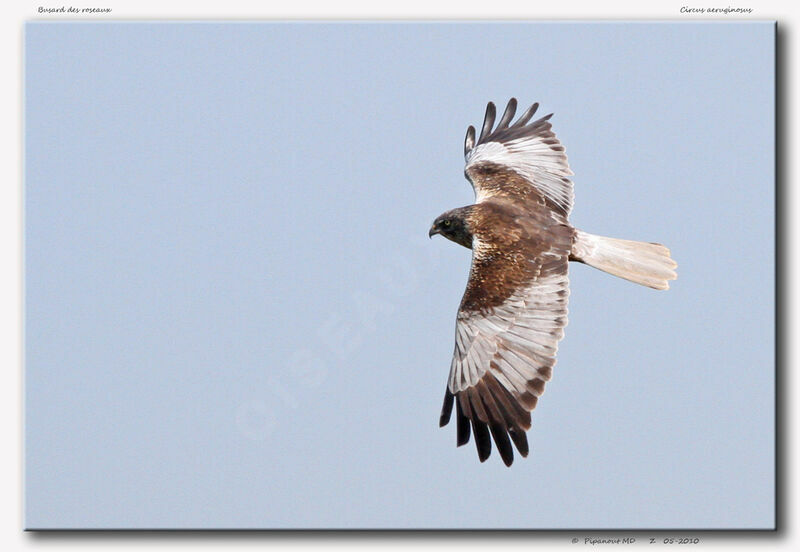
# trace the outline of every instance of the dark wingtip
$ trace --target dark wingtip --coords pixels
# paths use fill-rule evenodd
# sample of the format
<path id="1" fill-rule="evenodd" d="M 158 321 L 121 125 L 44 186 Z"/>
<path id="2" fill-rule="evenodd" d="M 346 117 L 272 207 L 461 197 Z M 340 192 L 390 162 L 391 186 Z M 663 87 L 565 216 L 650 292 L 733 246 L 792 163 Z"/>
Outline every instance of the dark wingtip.
<path id="1" fill-rule="evenodd" d="M 453 407 L 454 395 L 447 388 L 445 395 L 439 421 L 439 427 L 444 427 L 449 423 Z"/>
<path id="2" fill-rule="evenodd" d="M 460 397 L 456 402 L 457 448 L 469 442 L 471 433 L 470 424 L 469 420 L 462 409 L 461 402 Z"/>
<path id="3" fill-rule="evenodd" d="M 471 125 L 467 128 L 467 133 L 465 138 L 464 151 L 465 156 L 472 150 L 475 144 L 475 127 Z"/>
<path id="4" fill-rule="evenodd" d="M 488 427 L 485 423 L 472 419 L 472 427 L 475 438 L 476 446 L 480 462 L 484 462 L 490 456 L 492 447 L 491 444 L 491 439 Z"/>
<path id="5" fill-rule="evenodd" d="M 517 105 L 517 100 L 512 97 L 509 101 L 502 117 L 497 127 L 498 130 L 507 128 L 513 118 L 516 111 Z"/>
<path id="6" fill-rule="evenodd" d="M 479 139 L 478 141 L 479 143 L 483 141 L 484 137 L 488 136 L 491 132 L 493 127 L 496 115 L 496 108 L 494 103 L 490 101 L 487 105 L 484 121 Z"/>
<path id="7" fill-rule="evenodd" d="M 511 128 L 516 128 L 521 127 L 528 123 L 538 109 L 540 103 L 536 102 L 528 108 L 518 120 L 513 124 Z"/>
<path id="8" fill-rule="evenodd" d="M 500 454 L 503 461 L 506 466 L 509 467 L 513 464 L 514 457 L 512 449 L 510 447 L 506 450 L 500 450 Z"/>
<path id="9" fill-rule="evenodd" d="M 506 429 L 498 424 L 492 424 L 490 427 L 491 434 L 494 439 L 498 451 L 503 461 L 506 466 L 511 466 L 514 458 L 512 445 L 509 439 L 509 435 Z"/>
<path id="10" fill-rule="evenodd" d="M 518 451 L 522 457 L 527 457 L 529 453 L 529 447 L 526 435 L 524 431 L 519 431 L 514 428 L 509 428 L 509 434 L 516 447 Z"/>

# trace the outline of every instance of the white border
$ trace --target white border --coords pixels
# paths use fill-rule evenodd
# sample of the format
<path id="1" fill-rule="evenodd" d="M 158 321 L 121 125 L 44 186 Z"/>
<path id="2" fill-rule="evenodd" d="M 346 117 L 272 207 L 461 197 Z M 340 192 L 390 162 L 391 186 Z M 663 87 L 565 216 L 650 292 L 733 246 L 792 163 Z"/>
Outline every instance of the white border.
<path id="1" fill-rule="evenodd" d="M 783 35 L 782 91 L 785 107 L 781 121 L 784 127 L 784 200 L 788 203 L 784 255 L 787 292 L 782 301 L 788 309 L 785 334 L 787 349 L 782 384 L 789 387 L 783 424 L 786 496 L 784 504 L 786 526 L 779 536 L 750 536 L 745 533 L 702 535 L 700 547 L 799 549 L 800 545 L 797 528 L 800 516 L 795 506 L 798 484 L 791 468 L 797 461 L 796 421 L 798 409 L 790 398 L 799 396 L 798 378 L 792 374 L 795 358 L 797 296 L 790 285 L 797 276 L 797 225 L 791 217 L 798 212 L 795 171 L 797 113 L 792 100 L 797 94 L 798 47 L 795 35 L 798 24 L 798 2 L 737 0 L 730 1 L 680 0 L 675 2 L 599 1 L 524 2 L 503 0 L 477 3 L 411 0 L 389 4 L 377 1 L 340 0 L 336 2 L 297 0 L 272 7 L 256 1 L 182 2 L 171 0 L 124 2 L 113 0 L 78 1 L 72 4 L 77 7 L 111 7 L 111 14 L 82 16 L 38 14 L 38 6 L 70 6 L 68 0 L 11 2 L 3 5 L 0 23 L 2 74 L 7 83 L 0 89 L 4 95 L 1 156 L 4 175 L 0 205 L 0 244 L 3 261 L 0 300 L 0 337 L 3 352 L 0 425 L 6 450 L 0 457 L 2 464 L 2 529 L 0 541 L 3 550 L 25 550 L 33 548 L 101 549 L 121 547 L 157 551 L 178 546 L 185 549 L 242 547 L 280 549 L 300 547 L 341 548 L 384 546 L 446 549 L 509 548 L 528 550 L 542 545 L 584 547 L 582 538 L 593 535 L 564 533 L 502 535 L 490 533 L 400 535 L 394 534 L 267 534 L 169 533 L 142 535 L 88 534 L 41 536 L 22 532 L 22 421 L 21 294 L 22 60 L 23 22 L 30 20 L 89 20 L 221 19 L 230 20 L 265 19 L 431 19 L 614 19 L 716 20 L 777 19 Z M 682 6 L 748 7 L 754 10 L 751 15 L 688 15 L 679 13 Z M 647 539 L 640 538 L 634 546 L 646 546 Z M 572 537 L 580 537 L 581 544 L 571 544 Z"/>

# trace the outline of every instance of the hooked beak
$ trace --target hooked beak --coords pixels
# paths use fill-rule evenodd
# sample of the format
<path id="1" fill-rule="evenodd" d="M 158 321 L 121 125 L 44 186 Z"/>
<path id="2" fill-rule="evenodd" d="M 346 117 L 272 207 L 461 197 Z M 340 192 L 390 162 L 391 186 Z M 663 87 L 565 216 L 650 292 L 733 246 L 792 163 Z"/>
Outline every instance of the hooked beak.
<path id="1" fill-rule="evenodd" d="M 431 237 L 436 234 L 440 234 L 440 232 L 438 228 L 435 225 L 431 227 L 429 231 L 429 238 L 433 238 Z"/>

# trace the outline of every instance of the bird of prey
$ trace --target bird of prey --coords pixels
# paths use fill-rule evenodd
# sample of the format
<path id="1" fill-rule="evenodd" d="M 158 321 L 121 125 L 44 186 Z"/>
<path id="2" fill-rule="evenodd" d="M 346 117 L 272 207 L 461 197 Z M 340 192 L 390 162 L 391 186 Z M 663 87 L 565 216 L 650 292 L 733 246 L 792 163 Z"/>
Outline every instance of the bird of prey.
<path id="1" fill-rule="evenodd" d="M 568 261 L 581 262 L 624 279 L 659 290 L 668 289 L 668 281 L 676 278 L 675 263 L 664 245 L 597 236 L 575 229 L 568 220 L 574 194 L 565 150 L 551 129 L 551 114 L 530 122 L 539 105 L 534 104 L 512 123 L 518 102 L 512 97 L 495 128 L 496 108 L 490 101 L 479 138 L 475 140 L 475 127 L 468 127 L 465 142 L 465 175 L 475 190 L 475 204 L 447 211 L 434 220 L 428 236 L 438 234 L 473 251 L 468 283 L 457 314 L 455 345 L 439 427 L 447 425 L 455 404 L 458 447 L 467 443 L 472 432 L 481 463 L 491 455 L 492 437 L 503 461 L 509 467 L 514 457 L 511 441 L 524 458 L 529 450 L 526 433 L 531 426 L 531 413 L 552 374 L 558 345 L 567 323 Z"/>

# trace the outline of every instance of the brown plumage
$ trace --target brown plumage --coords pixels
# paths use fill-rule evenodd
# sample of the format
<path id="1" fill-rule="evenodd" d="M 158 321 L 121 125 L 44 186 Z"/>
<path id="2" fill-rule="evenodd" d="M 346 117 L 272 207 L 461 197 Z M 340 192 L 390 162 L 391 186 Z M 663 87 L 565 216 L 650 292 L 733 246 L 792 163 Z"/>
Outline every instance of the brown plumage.
<path id="1" fill-rule="evenodd" d="M 532 283 L 543 274 L 566 273 L 569 254 L 571 250 L 574 231 L 563 216 L 553 216 L 554 212 L 545 206 L 543 196 L 528 185 L 534 191 L 518 198 L 496 195 L 481 203 L 470 207 L 466 215 L 467 225 L 474 239 L 478 240 L 480 251 L 474 258 L 469 281 L 460 308 L 464 312 L 486 312 L 493 307 L 499 306 L 518 289 Z"/>
<path id="2" fill-rule="evenodd" d="M 551 130 L 550 115 L 529 123 L 539 104 L 534 104 L 512 125 L 517 100 L 511 100 L 495 129 L 496 107 L 490 102 L 479 139 L 475 142 L 475 128 L 469 127 L 465 141 L 466 173 L 476 192 L 476 204 L 446 212 L 435 220 L 428 235 L 439 234 L 474 251 L 470 275 L 457 317 L 456 345 L 439 425 L 448 425 L 455 405 L 458 447 L 468 442 L 473 433 L 481 462 L 489 458 L 493 440 L 505 465 L 512 465 L 514 446 L 523 457 L 530 451 L 525 432 L 531 427 L 531 414 L 552 375 L 558 343 L 567 322 L 568 261 L 578 261 L 655 289 L 668 289 L 667 281 L 676 277 L 669 251 L 662 245 L 594 236 L 574 229 L 568 221 L 573 199 L 572 176 L 563 147 Z"/>

